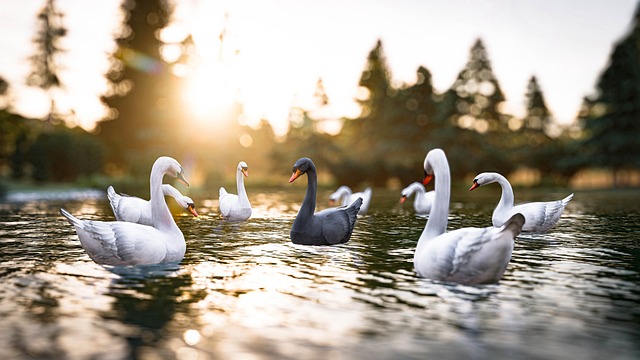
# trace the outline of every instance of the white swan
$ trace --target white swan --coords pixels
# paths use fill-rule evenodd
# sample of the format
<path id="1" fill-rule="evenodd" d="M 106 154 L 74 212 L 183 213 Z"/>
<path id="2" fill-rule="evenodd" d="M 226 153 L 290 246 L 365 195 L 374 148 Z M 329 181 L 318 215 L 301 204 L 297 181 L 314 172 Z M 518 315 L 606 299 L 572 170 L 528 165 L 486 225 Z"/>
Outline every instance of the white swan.
<path id="1" fill-rule="evenodd" d="M 351 188 L 343 185 L 338 188 L 335 192 L 330 195 L 329 199 L 331 205 L 338 202 L 342 199 L 341 204 L 342 206 L 346 206 L 352 203 L 359 198 L 363 198 L 363 202 L 358 213 L 359 215 L 363 215 L 367 213 L 369 209 L 370 204 L 372 195 L 372 188 L 368 187 L 362 192 L 353 193 Z"/>
<path id="2" fill-rule="evenodd" d="M 492 222 L 495 227 L 501 226 L 515 213 L 520 213 L 524 215 L 526 222 L 522 230 L 523 232 L 532 233 L 545 233 L 557 223 L 566 205 L 574 197 L 573 193 L 561 200 L 545 202 L 536 202 L 521 204 L 514 207 L 514 195 L 513 190 L 509 182 L 505 177 L 498 173 L 492 172 L 485 172 L 476 176 L 469 191 L 490 183 L 498 182 L 502 189 L 502 194 L 499 202 L 492 215 Z"/>
<path id="3" fill-rule="evenodd" d="M 153 226 L 143 225 L 129 222 L 115 221 L 102 221 L 82 220 L 78 219 L 65 210 L 60 208 L 61 213 L 75 228 L 82 246 L 91 258 L 97 263 L 105 265 L 128 265 L 151 264 L 178 262 L 183 259 L 186 249 L 186 244 L 183 234 L 177 226 L 167 206 L 162 189 L 162 181 L 165 174 L 176 177 L 188 185 L 184 177 L 184 171 L 178 162 L 172 158 L 163 156 L 157 159 L 153 165 L 150 177 L 150 203 Z"/>
<path id="4" fill-rule="evenodd" d="M 424 185 L 418 182 L 414 182 L 409 185 L 401 191 L 401 196 L 400 203 L 403 203 L 415 193 L 413 205 L 414 209 L 417 214 L 429 214 L 435 197 L 435 191 L 426 192 Z"/>
<path id="5" fill-rule="evenodd" d="M 252 209 L 244 185 L 244 177 L 248 177 L 248 165 L 242 161 L 238 164 L 236 173 L 237 195 L 228 193 L 223 186 L 219 190 L 219 209 L 224 219 L 231 221 L 244 221 L 249 219 L 252 213 Z"/>
<path id="6" fill-rule="evenodd" d="M 435 197 L 426 226 L 419 239 L 414 257 L 414 265 L 417 272 L 420 276 L 435 280 L 453 282 L 470 285 L 492 283 L 499 281 L 503 274 L 510 260 L 514 244 L 514 238 L 519 234 L 524 223 L 524 217 L 520 214 L 515 215 L 501 228 L 490 227 L 482 228 L 463 228 L 452 231 L 446 232 L 450 194 L 450 179 L 449 166 L 444 152 L 440 149 L 433 149 L 427 155 L 424 162 L 425 178 L 425 185 L 435 176 Z"/>
<path id="7" fill-rule="evenodd" d="M 107 190 L 107 196 L 116 219 L 120 221 L 132 222 L 152 226 L 151 206 L 149 201 L 136 197 L 116 193 L 113 187 L 109 186 Z M 197 217 L 198 215 L 196 211 L 194 202 L 190 197 L 184 196 L 175 188 L 168 184 L 162 184 L 163 195 L 173 197 L 180 206 L 188 211 L 192 214 Z"/>

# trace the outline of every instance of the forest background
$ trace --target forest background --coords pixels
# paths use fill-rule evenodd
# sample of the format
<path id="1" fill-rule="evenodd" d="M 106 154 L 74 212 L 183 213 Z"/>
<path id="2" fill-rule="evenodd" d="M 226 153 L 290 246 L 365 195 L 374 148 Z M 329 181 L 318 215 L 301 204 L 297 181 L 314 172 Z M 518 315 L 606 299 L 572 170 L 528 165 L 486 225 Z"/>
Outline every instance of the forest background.
<path id="1" fill-rule="evenodd" d="M 361 113 L 357 118 L 339 118 L 340 130 L 334 134 L 323 131 L 323 110 L 330 102 L 320 77 L 315 88 L 316 104 L 307 108 L 292 106 L 289 117 L 289 129 L 285 135 L 277 135 L 266 118 L 254 127 L 242 123 L 243 105 L 237 102 L 206 131 L 190 125 L 179 105 L 181 79 L 174 70 L 194 60 L 193 39 L 187 36 L 179 45 L 180 55 L 170 62 L 161 57 L 162 42 L 157 34 L 171 22 L 172 7 L 170 2 L 160 0 L 130 1 L 122 3 L 125 22 L 116 39 L 116 51 L 110 55 L 111 67 L 106 75 L 111 87 L 100 99 L 111 110 L 91 133 L 73 125 L 73 113 L 60 113 L 52 95 L 50 110 L 45 119 L 27 119 L 12 110 L 11 84 L 0 75 L 0 196 L 18 184 L 69 183 L 103 189 L 110 185 L 130 194 L 146 194 L 150 166 L 159 155 L 168 155 L 180 160 L 195 188 L 211 190 L 233 182 L 238 161 L 247 161 L 253 185 L 284 185 L 295 159 L 305 155 L 313 159 L 321 174 L 321 183 L 327 186 L 348 185 L 357 188 L 367 185 L 397 188 L 421 178 L 423 157 L 430 148 L 440 147 L 446 151 L 454 180 L 466 181 L 480 171 L 497 171 L 525 185 L 594 186 L 628 187 L 640 185 L 640 6 L 632 16 L 628 33 L 614 43 L 608 63 L 600 75 L 592 95 L 586 97 L 574 123 L 562 126 L 557 124 L 546 104 L 544 94 L 535 76 L 531 76 L 526 88 L 526 115 L 518 118 L 503 111 L 504 94 L 491 66 L 490 57 L 481 38 L 472 45 L 466 64 L 447 91 L 435 92 L 430 71 L 421 65 L 416 71 L 416 83 L 400 85 L 393 84 L 382 41 L 378 41 L 369 53 L 358 84 Z M 33 54 L 28 60 L 33 68 L 26 82 L 49 93 L 65 86 L 60 82 L 58 56 L 64 50 L 59 46 L 67 31 L 55 0 L 48 0 L 37 17 L 38 31 L 33 41 Z"/>

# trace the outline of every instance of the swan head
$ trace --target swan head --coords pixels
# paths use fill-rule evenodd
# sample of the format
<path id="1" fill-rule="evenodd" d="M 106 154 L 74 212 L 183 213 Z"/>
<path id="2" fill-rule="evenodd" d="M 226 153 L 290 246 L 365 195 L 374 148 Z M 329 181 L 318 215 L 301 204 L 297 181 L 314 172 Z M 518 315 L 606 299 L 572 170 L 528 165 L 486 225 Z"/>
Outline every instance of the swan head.
<path id="1" fill-rule="evenodd" d="M 442 169 L 446 169 L 448 173 L 448 163 L 444 151 L 438 148 L 430 150 L 425 158 L 424 165 L 424 179 L 422 183 L 423 185 L 427 185 L 433 178 L 435 174 L 435 168 Z"/>
<path id="2" fill-rule="evenodd" d="M 469 190 L 470 191 L 471 191 L 479 187 L 497 181 L 496 176 L 492 173 L 482 173 L 480 174 L 479 174 L 474 178 L 473 183 Z"/>
<path id="3" fill-rule="evenodd" d="M 154 164 L 154 167 L 158 165 L 164 174 L 167 174 L 175 178 L 187 186 L 189 185 L 184 176 L 184 170 L 177 160 L 167 156 L 163 156 L 158 158 Z"/>
<path id="4" fill-rule="evenodd" d="M 248 166 L 244 161 L 240 161 L 237 168 L 238 171 L 242 172 L 242 174 L 246 177 L 248 177 Z"/>
<path id="5" fill-rule="evenodd" d="M 351 194 L 352 190 L 347 186 L 344 185 L 339 187 L 336 191 L 329 196 L 329 203 L 331 206 L 341 198 L 345 195 Z"/>
<path id="6" fill-rule="evenodd" d="M 299 177 L 315 167 L 315 166 L 310 158 L 305 157 L 299 159 L 295 162 L 293 167 L 292 170 L 293 174 L 289 180 L 289 184 L 295 180 Z"/>
<path id="7" fill-rule="evenodd" d="M 183 196 L 180 200 L 176 199 L 179 205 L 188 211 L 197 218 L 198 214 L 195 208 L 195 204 L 193 200 L 189 197 L 187 196 Z"/>
<path id="8" fill-rule="evenodd" d="M 415 186 L 421 186 L 420 183 L 415 182 L 404 188 L 401 192 L 400 204 L 404 203 L 407 199 L 409 197 L 416 191 Z"/>

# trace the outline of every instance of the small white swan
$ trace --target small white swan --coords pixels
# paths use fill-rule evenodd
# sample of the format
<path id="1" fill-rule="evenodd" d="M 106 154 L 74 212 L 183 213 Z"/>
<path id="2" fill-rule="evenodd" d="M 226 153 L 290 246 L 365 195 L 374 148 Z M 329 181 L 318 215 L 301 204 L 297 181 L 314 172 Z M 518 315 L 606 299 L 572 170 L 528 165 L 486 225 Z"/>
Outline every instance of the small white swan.
<path id="1" fill-rule="evenodd" d="M 476 176 L 469 191 L 471 191 L 481 186 L 495 182 L 499 183 L 502 189 L 502 194 L 499 202 L 492 215 L 492 224 L 497 227 L 502 226 L 514 213 L 520 213 L 524 215 L 526 222 L 521 232 L 534 233 L 544 233 L 551 229 L 559 220 L 566 205 L 574 197 L 573 193 L 561 200 L 545 202 L 536 202 L 521 204 L 514 207 L 514 195 L 513 190 L 509 182 L 505 177 L 498 173 L 492 172 L 485 172 Z"/>
<path id="2" fill-rule="evenodd" d="M 167 206 L 162 189 L 162 181 L 165 174 L 175 177 L 187 185 L 181 165 L 172 158 L 163 156 L 157 159 L 153 165 L 150 177 L 150 203 L 153 226 L 142 225 L 136 223 L 117 221 L 102 221 L 80 220 L 63 209 L 59 210 L 75 228 L 82 246 L 91 258 L 97 263 L 105 265 L 131 265 L 169 263 L 178 262 L 183 259 L 186 249 L 186 244 L 183 234 L 177 226 Z"/>
<path id="3" fill-rule="evenodd" d="M 149 201 L 136 197 L 116 193 L 113 187 L 109 186 L 107 190 L 107 195 L 116 220 L 121 221 L 132 222 L 152 226 L 151 206 Z M 198 215 L 195 209 L 194 201 L 189 197 L 182 195 L 174 186 L 167 184 L 162 184 L 163 195 L 173 197 L 180 206 L 188 211 L 192 214 L 197 217 Z"/>
<path id="4" fill-rule="evenodd" d="M 401 196 L 400 203 L 403 203 L 414 194 L 415 194 L 413 205 L 414 209 L 417 214 L 429 214 L 435 197 L 435 191 L 426 192 L 424 185 L 418 182 L 414 182 L 409 185 L 401 191 Z"/>
<path id="5" fill-rule="evenodd" d="M 346 206 L 352 203 L 359 198 L 362 198 L 363 202 L 358 213 L 359 215 L 363 215 L 368 212 L 372 196 L 372 188 L 368 187 L 362 192 L 353 193 L 351 188 L 343 185 L 338 188 L 335 192 L 330 195 L 329 199 L 332 206 L 336 203 L 341 201 L 341 206 Z"/>
<path id="6" fill-rule="evenodd" d="M 252 209 L 244 185 L 244 177 L 248 177 L 248 165 L 242 161 L 238 163 L 236 175 L 237 190 L 238 194 L 237 195 L 228 193 L 223 186 L 219 190 L 219 209 L 224 219 L 231 221 L 244 221 L 249 219 L 252 213 Z"/>
<path id="7" fill-rule="evenodd" d="M 472 228 L 468 227 L 446 232 L 450 194 L 450 177 L 449 166 L 444 152 L 440 149 L 433 149 L 427 155 L 424 162 L 425 178 L 425 185 L 435 176 L 435 197 L 426 226 L 419 239 L 414 257 L 414 265 L 418 275 L 434 280 L 453 282 L 467 285 L 493 283 L 499 281 L 505 271 L 510 260 L 514 245 L 514 239 L 520 232 L 525 220 L 521 214 L 514 214 L 503 227 Z"/>

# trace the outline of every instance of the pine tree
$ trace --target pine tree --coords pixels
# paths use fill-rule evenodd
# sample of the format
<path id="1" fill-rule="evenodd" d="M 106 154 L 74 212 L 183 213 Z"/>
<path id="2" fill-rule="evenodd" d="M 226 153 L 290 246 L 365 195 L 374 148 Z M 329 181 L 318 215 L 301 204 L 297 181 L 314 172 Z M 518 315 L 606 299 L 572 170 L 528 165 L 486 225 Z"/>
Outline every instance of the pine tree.
<path id="1" fill-rule="evenodd" d="M 553 119 L 552 115 L 546 104 L 543 92 L 535 76 L 532 76 L 529 81 L 525 98 L 526 114 L 520 123 L 515 117 L 510 124 L 511 130 L 516 130 L 515 139 L 516 143 L 515 147 L 517 153 L 513 160 L 522 165 L 548 173 L 552 171 L 554 165 L 552 161 L 549 161 L 557 151 L 554 142 L 547 133 L 552 125 Z M 517 122 L 517 126 L 511 125 Z"/>
<path id="2" fill-rule="evenodd" d="M 174 152 L 175 143 L 180 140 L 175 121 L 182 118 L 172 111 L 178 108 L 174 91 L 177 80 L 160 56 L 160 47 L 162 43 L 158 37 L 160 30 L 167 26 L 170 20 L 171 7 L 166 0 L 153 0 L 143 1 L 125 0 L 122 6 L 127 21 L 117 39 L 117 49 L 107 76 L 111 83 L 111 89 L 101 100 L 111 109 L 109 118 L 99 123 L 100 135 L 111 150 L 110 160 L 122 166 L 126 163 L 147 171 L 148 166 L 158 155 L 170 153 L 177 156 Z M 141 162 L 140 166 L 136 166 L 135 162 Z"/>
<path id="3" fill-rule="evenodd" d="M 482 42 L 479 38 L 471 48 L 469 60 L 452 85 L 443 95 L 438 107 L 435 119 L 438 127 L 432 140 L 446 151 L 451 167 L 452 174 L 463 176 L 476 172 L 478 168 L 507 173 L 514 169 L 509 160 L 509 149 L 513 146 L 507 124 L 507 117 L 500 112 L 500 106 L 505 99 L 498 82 L 492 70 L 487 52 Z"/>
<path id="4" fill-rule="evenodd" d="M 47 118 L 50 123 L 60 120 L 60 115 L 56 113 L 56 107 L 53 93 L 53 89 L 62 87 L 58 74 L 60 67 L 58 63 L 58 56 L 63 50 L 59 45 L 60 39 L 66 35 L 67 31 L 62 22 L 64 15 L 57 10 L 55 4 L 55 0 L 47 0 L 46 4 L 38 15 L 38 31 L 36 36 L 33 41 L 36 48 L 36 53 L 30 57 L 32 70 L 28 77 L 27 82 L 30 86 L 34 86 L 39 87 L 48 92 L 50 100 L 50 110 Z"/>
<path id="5" fill-rule="evenodd" d="M 346 121 L 339 137 L 339 146 L 345 154 L 342 164 L 334 164 L 338 173 L 344 172 L 337 168 L 343 164 L 352 168 L 357 165 L 359 175 L 374 182 L 375 185 L 383 185 L 386 181 L 386 173 L 384 161 L 389 149 L 387 145 L 385 136 L 393 120 L 391 112 L 396 104 L 394 98 L 397 92 L 390 84 L 390 72 L 383 49 L 382 43 L 379 39 L 373 49 L 369 52 L 366 64 L 358 84 L 363 94 L 357 100 L 361 107 L 361 114 L 359 118 Z"/>
<path id="6" fill-rule="evenodd" d="M 620 170 L 640 168 L 640 110 L 640 5 L 633 19 L 632 27 L 628 34 L 615 45 L 608 65 L 598 80 L 596 95 L 586 99 L 581 115 L 585 136 L 582 146 L 584 151 L 586 164 L 613 170 L 616 186 L 623 185 Z"/>
<path id="7" fill-rule="evenodd" d="M 535 130 L 541 132 L 547 132 L 553 120 L 551 113 L 547 107 L 542 90 L 539 85 L 536 77 L 532 76 L 527 87 L 527 93 L 525 94 L 526 100 L 526 107 L 527 113 L 523 121 L 522 127 L 526 129 Z"/>
<path id="8" fill-rule="evenodd" d="M 456 105 L 458 115 L 456 119 L 458 127 L 473 129 L 481 133 L 504 130 L 503 120 L 499 108 L 505 98 L 491 67 L 487 52 L 482 41 L 478 39 L 470 50 L 470 57 L 465 67 L 459 74 L 451 88 L 459 98 Z"/>
<path id="9" fill-rule="evenodd" d="M 381 40 L 378 40 L 375 46 L 370 52 L 368 56 L 366 65 L 358 85 L 368 93 L 358 100 L 362 109 L 362 113 L 361 117 L 370 119 L 374 122 L 379 122 L 385 116 L 385 106 L 387 103 L 388 94 L 391 90 L 390 79 L 390 72 L 388 67 Z"/>

